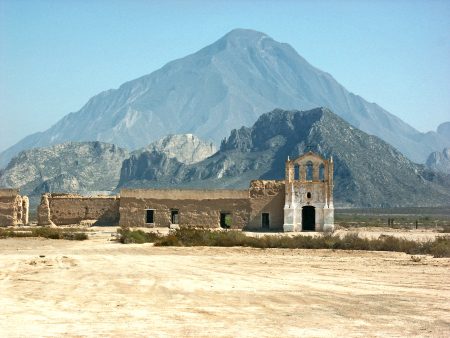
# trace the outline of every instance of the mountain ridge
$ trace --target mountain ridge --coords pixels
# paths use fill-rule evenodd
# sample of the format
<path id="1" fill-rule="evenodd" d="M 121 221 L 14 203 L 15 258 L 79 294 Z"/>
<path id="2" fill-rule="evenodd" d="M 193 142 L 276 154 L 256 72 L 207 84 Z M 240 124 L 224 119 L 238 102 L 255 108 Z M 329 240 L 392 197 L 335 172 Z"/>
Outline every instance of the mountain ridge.
<path id="1" fill-rule="evenodd" d="M 159 188 L 177 187 L 194 188 L 206 186 L 213 188 L 246 188 L 251 179 L 283 179 L 285 161 L 288 156 L 294 158 L 309 151 L 317 152 L 328 159 L 332 155 L 335 163 L 335 199 L 337 207 L 352 206 L 366 207 L 450 205 L 450 177 L 429 172 L 424 166 L 413 163 L 389 144 L 375 136 L 367 134 L 352 126 L 326 108 L 318 108 L 308 111 L 287 111 L 278 109 L 260 116 L 252 127 L 244 127 L 232 131 L 229 137 L 222 142 L 220 150 L 212 156 L 196 164 L 188 165 L 173 161 L 162 160 L 162 165 L 150 154 L 144 154 L 133 163 L 127 162 L 126 170 L 122 170 L 118 189 L 125 187 L 138 188 L 146 187 Z"/>
<path id="2" fill-rule="evenodd" d="M 193 133 L 207 140 L 213 140 L 218 144 L 233 128 L 253 124 L 261 113 L 277 108 L 288 109 L 310 109 L 320 106 L 326 106 L 355 126 L 371 134 L 377 135 L 395 146 L 412 159 L 423 163 L 430 152 L 442 149 L 447 141 L 438 133 L 422 134 L 375 103 L 368 102 L 344 88 L 329 74 L 311 65 L 288 44 L 277 42 L 266 34 L 252 30 L 236 29 L 209 45 L 190 55 L 169 62 L 158 70 L 122 84 L 119 88 L 106 90 L 91 98 L 79 111 L 68 114 L 44 132 L 35 133 L 26 137 L 0 154 L 0 167 L 5 165 L 19 150 L 71 141 L 99 141 L 116 144 L 127 149 L 138 149 L 168 134 L 178 134 Z"/>

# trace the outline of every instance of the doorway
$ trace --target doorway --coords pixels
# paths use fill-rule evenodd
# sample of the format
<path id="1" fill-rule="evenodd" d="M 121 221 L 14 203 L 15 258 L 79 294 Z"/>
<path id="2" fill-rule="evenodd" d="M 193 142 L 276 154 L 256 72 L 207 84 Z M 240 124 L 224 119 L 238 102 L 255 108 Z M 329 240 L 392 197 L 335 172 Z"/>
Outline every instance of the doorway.
<path id="1" fill-rule="evenodd" d="M 302 231 L 315 231 L 315 208 L 312 206 L 304 206 L 302 209 Z"/>
<path id="2" fill-rule="evenodd" d="M 172 211 L 171 209 L 171 223 L 174 224 L 178 224 L 179 222 L 179 211 L 177 209 L 173 209 Z"/>
<path id="3" fill-rule="evenodd" d="M 220 212 L 220 227 L 226 229 L 227 229 L 231 228 L 232 224 L 232 218 L 231 213 L 222 212 L 221 214 Z"/>
<path id="4" fill-rule="evenodd" d="M 261 224 L 263 230 L 269 230 L 270 228 L 270 222 L 269 213 L 262 213 Z"/>

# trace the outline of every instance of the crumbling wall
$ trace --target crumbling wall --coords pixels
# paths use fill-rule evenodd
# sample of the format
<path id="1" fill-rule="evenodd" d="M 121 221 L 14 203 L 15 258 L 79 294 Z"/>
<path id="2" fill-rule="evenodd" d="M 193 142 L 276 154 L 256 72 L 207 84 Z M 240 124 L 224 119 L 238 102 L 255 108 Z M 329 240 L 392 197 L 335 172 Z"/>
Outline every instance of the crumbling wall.
<path id="1" fill-rule="evenodd" d="M 248 224 L 250 209 L 247 190 L 178 190 L 174 189 L 168 190 L 123 189 L 120 194 L 120 225 L 131 227 L 169 227 L 171 224 L 171 210 L 178 210 L 178 225 L 182 227 L 195 227 L 216 228 L 220 228 L 220 213 L 230 213 L 232 220 L 231 228 L 237 229 L 241 229 Z M 151 225 L 146 223 L 146 209 L 154 209 L 154 221 Z"/>
<path id="2" fill-rule="evenodd" d="M 270 230 L 282 230 L 284 221 L 284 212 L 283 212 L 285 201 L 285 181 L 267 180 L 253 180 L 250 184 L 249 192 L 251 212 L 249 223 L 247 228 L 253 230 L 261 230 L 262 226 L 262 213 L 269 213 L 269 218 L 270 222 L 269 227 Z"/>
<path id="3" fill-rule="evenodd" d="M 0 226 L 12 226 L 28 224 L 28 210 L 29 208 L 28 197 L 19 195 L 18 189 L 0 189 Z"/>
<path id="4" fill-rule="evenodd" d="M 50 208 L 49 203 L 49 199 L 50 194 L 43 194 L 41 198 L 41 201 L 38 207 L 38 225 L 43 226 L 55 226 L 55 225 L 51 220 Z"/>
<path id="5" fill-rule="evenodd" d="M 117 225 L 119 220 L 119 196 L 84 196 L 73 194 L 54 194 L 46 194 L 42 195 L 41 202 L 38 209 L 38 224 L 46 226 L 50 225 L 63 225 L 78 224 L 84 221 L 95 221 L 94 225 Z"/>

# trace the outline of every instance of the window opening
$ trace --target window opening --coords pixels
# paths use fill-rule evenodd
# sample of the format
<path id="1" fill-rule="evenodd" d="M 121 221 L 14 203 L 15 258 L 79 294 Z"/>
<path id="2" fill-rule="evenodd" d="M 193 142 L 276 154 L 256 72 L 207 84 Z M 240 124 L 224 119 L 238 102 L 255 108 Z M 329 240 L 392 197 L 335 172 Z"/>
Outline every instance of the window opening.
<path id="1" fill-rule="evenodd" d="M 312 181 L 313 179 L 313 163 L 309 161 L 308 163 L 307 161 L 306 168 L 306 180 L 308 181 Z"/>
<path id="2" fill-rule="evenodd" d="M 152 209 L 147 209 L 146 212 L 146 222 L 147 224 L 151 224 L 154 223 L 154 210 Z"/>
<path id="3" fill-rule="evenodd" d="M 179 213 L 178 209 L 173 209 L 175 210 L 171 210 L 171 223 L 174 224 L 178 224 L 179 222 Z"/>
<path id="4" fill-rule="evenodd" d="M 319 167 L 319 180 L 324 181 L 325 179 L 325 168 L 323 162 Z"/>
<path id="5" fill-rule="evenodd" d="M 300 178 L 300 167 L 298 164 L 294 166 L 294 180 L 299 180 Z"/>
<path id="6" fill-rule="evenodd" d="M 220 226 L 225 229 L 229 229 L 232 225 L 232 217 L 231 213 L 221 213 L 220 216 Z"/>

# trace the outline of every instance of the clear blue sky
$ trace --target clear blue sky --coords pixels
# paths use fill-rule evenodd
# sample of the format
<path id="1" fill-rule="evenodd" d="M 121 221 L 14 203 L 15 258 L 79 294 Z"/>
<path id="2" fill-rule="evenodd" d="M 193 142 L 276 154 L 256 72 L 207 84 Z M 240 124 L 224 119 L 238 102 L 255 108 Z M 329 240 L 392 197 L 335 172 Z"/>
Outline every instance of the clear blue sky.
<path id="1" fill-rule="evenodd" d="M 261 31 L 281 42 L 288 42 L 313 65 L 331 74 L 350 91 L 378 104 L 421 131 L 435 130 L 438 124 L 450 120 L 450 1 L 269 1 L 109 1 L 105 0 L 89 1 L 0 0 L 0 150 L 4 149 L 30 133 L 44 130 L 68 113 L 79 110 L 89 98 L 104 90 L 117 87 L 124 82 L 152 72 L 172 60 L 194 52 L 218 39 L 234 28 L 249 28 Z"/>

